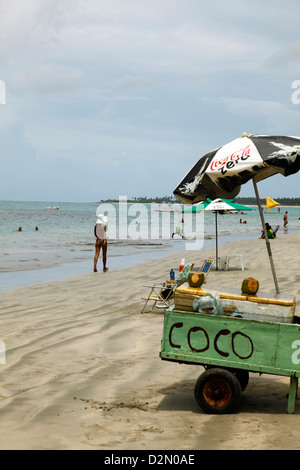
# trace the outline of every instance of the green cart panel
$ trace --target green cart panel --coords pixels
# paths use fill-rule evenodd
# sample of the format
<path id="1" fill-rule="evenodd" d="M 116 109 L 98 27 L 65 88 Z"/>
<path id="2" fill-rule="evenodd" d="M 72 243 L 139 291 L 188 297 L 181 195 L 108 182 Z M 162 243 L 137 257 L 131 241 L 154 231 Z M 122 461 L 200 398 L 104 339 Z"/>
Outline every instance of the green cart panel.
<path id="1" fill-rule="evenodd" d="M 266 322 L 221 316 L 216 316 L 177 311 L 169 308 L 165 313 L 163 336 L 160 355 L 162 359 L 186 363 L 220 366 L 248 370 L 248 371 L 296 377 L 300 377 L 300 325 L 295 324 L 277 323 Z"/>

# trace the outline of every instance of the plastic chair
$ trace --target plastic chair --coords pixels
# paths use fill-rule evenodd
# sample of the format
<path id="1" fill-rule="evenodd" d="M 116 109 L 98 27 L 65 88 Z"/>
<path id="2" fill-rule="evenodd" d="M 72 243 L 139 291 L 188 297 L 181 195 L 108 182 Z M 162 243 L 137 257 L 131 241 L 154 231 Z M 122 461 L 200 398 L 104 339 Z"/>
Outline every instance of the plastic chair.
<path id="1" fill-rule="evenodd" d="M 230 270 L 229 269 L 229 267 L 230 259 L 234 257 L 238 257 L 240 258 L 241 266 L 242 271 L 244 271 L 244 264 L 243 255 L 241 254 L 228 254 L 226 257 L 226 271 Z"/>
<path id="2" fill-rule="evenodd" d="M 208 274 L 214 263 L 214 260 L 212 259 L 206 259 L 203 263 L 203 264 L 199 271 L 197 272 L 202 273 L 203 273 L 206 278 L 207 273 Z"/>

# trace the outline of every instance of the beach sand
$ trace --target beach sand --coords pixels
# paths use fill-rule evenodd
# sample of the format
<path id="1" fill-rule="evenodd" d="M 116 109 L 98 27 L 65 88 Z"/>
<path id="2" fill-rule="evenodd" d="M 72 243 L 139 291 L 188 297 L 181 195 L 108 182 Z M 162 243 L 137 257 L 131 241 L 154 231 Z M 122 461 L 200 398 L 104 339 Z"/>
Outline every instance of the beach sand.
<path id="1" fill-rule="evenodd" d="M 288 378 L 264 375 L 252 374 L 237 413 L 228 415 L 207 415 L 199 408 L 194 398 L 194 383 L 203 370 L 202 366 L 184 365 L 163 361 L 159 357 L 163 323 L 163 311 L 156 309 L 153 313 L 141 314 L 142 305 L 141 296 L 148 292 L 144 284 L 169 278 L 170 268 L 179 266 L 182 257 L 181 253 L 159 260 L 148 261 L 125 270 L 82 274 L 69 280 L 29 286 L 0 294 L 1 333 L 0 338 L 6 344 L 6 364 L 1 364 L 1 408 L 0 449 L 11 449 L 183 450 L 299 449 L 300 405 L 296 402 L 295 414 L 287 415 Z M 241 271 L 238 257 L 234 260 L 229 271 L 210 271 L 207 284 L 239 287 L 244 278 L 251 276 L 259 280 L 261 290 L 274 291 L 273 281 L 264 240 L 254 239 L 230 243 L 221 248 L 219 254 L 240 253 L 244 254 L 245 272 Z M 300 234 L 284 235 L 282 231 L 271 244 L 281 292 L 293 294 L 298 301 L 300 297 L 299 241 Z M 186 251 L 183 256 L 187 262 L 195 262 L 198 266 L 206 258 L 215 254 L 214 249 L 204 252 Z"/>

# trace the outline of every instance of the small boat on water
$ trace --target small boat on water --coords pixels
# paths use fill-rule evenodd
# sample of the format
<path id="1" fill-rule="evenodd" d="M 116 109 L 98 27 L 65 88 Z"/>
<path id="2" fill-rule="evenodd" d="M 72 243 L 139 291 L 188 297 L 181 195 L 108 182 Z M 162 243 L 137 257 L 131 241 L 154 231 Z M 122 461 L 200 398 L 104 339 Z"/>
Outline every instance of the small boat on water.
<path id="1" fill-rule="evenodd" d="M 51 210 L 59 210 L 59 207 L 51 206 L 47 207 L 44 209 Z"/>

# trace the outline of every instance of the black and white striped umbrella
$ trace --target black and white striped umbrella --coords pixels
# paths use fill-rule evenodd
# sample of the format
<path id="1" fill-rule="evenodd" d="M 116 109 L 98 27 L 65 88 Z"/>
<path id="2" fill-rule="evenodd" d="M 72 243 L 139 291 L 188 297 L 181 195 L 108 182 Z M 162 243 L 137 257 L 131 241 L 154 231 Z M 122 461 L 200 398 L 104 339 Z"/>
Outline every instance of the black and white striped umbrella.
<path id="1" fill-rule="evenodd" d="M 180 199 L 183 204 L 189 204 L 208 199 L 224 198 L 228 199 L 236 197 L 239 193 L 242 185 L 252 179 L 257 182 L 277 173 L 287 176 L 297 172 L 300 168 L 300 138 L 284 136 L 267 136 L 244 134 L 243 136 L 201 157 L 174 190 L 174 194 Z"/>
<path id="2" fill-rule="evenodd" d="M 225 145 L 214 150 L 200 158 L 175 189 L 174 194 L 180 199 L 183 204 L 190 204 L 208 199 L 223 198 L 229 199 L 236 197 L 239 193 L 242 185 L 252 179 L 259 209 L 262 225 L 264 232 L 276 290 L 279 294 L 279 289 L 269 242 L 266 231 L 262 208 L 260 202 L 256 183 L 277 173 L 288 176 L 299 171 L 300 167 L 300 137 L 254 135 L 244 133 L 242 137 L 236 139 Z"/>

